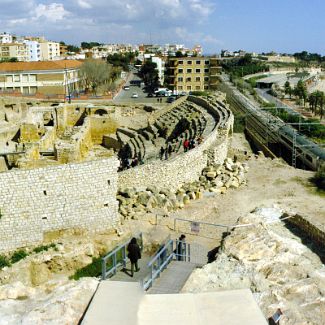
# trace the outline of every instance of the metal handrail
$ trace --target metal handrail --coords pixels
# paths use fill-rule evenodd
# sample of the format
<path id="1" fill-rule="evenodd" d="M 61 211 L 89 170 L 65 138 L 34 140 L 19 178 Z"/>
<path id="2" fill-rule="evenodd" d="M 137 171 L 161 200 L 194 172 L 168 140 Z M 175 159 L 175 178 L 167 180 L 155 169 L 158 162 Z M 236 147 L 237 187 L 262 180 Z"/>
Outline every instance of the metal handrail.
<path id="1" fill-rule="evenodd" d="M 173 248 L 174 246 L 174 242 L 173 240 L 169 240 L 157 254 L 148 262 L 147 267 L 151 269 L 150 276 L 149 280 L 143 282 L 143 286 L 144 290 L 146 290 L 150 287 L 152 286 L 153 282 L 156 278 L 160 276 L 160 274 L 163 270 L 170 262 L 174 257 L 175 255 Z M 167 257 L 166 259 L 161 257 L 166 253 L 166 252 L 168 248 L 172 251 L 171 252 Z M 155 270 L 155 265 L 156 261 L 158 264 L 158 266 Z"/>
<path id="2" fill-rule="evenodd" d="M 177 240 L 169 240 L 156 254 L 148 263 L 147 266 L 150 270 L 150 277 L 147 281 L 143 280 L 143 289 L 146 290 L 151 287 L 155 279 L 159 277 L 161 273 L 173 259 L 177 258 L 176 259 L 180 261 L 189 262 L 191 261 L 190 255 L 191 255 L 190 243 L 185 242 Z M 184 249 L 181 253 L 177 251 L 179 242 L 182 242 Z M 164 256 L 169 248 L 171 253 L 167 256 Z M 157 262 L 158 266 L 155 268 Z M 174 248 L 174 242 L 176 247 Z"/>
<path id="3" fill-rule="evenodd" d="M 128 260 L 126 252 L 127 246 L 130 243 L 131 239 L 128 240 L 103 257 L 102 258 L 102 280 L 104 280 L 108 277 L 114 274 L 116 274 L 117 268 L 122 265 L 124 266 L 122 267 L 126 267 L 127 260 Z M 141 232 L 132 237 L 140 238 L 141 240 L 141 245 L 139 245 L 141 250 L 143 249 L 143 237 L 142 232 Z M 107 272 L 107 260 L 112 257 L 113 262 L 113 266 Z M 117 263 L 117 253 L 122 250 L 122 262 Z"/>

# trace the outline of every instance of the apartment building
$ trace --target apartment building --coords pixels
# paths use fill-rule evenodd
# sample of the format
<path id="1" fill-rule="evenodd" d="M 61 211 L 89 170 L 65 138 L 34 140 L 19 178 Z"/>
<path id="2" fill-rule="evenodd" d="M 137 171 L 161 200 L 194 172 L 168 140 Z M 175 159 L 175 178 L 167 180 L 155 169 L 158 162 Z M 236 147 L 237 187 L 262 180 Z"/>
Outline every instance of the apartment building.
<path id="1" fill-rule="evenodd" d="M 48 61 L 55 60 L 60 58 L 60 43 L 56 42 L 46 41 L 40 41 L 41 59 L 43 61 Z"/>
<path id="2" fill-rule="evenodd" d="M 23 40 L 24 44 L 26 44 L 27 48 L 28 56 L 28 60 L 26 61 L 40 61 L 41 59 L 41 51 L 39 42 L 30 40 Z"/>
<path id="3" fill-rule="evenodd" d="M 1 33 L 0 36 L 0 44 L 14 43 L 13 42 L 13 36 L 11 34 L 5 33 Z"/>
<path id="4" fill-rule="evenodd" d="M 21 62 L 8 62 L 0 64 L 0 92 L 19 92 L 25 95 L 32 95 L 39 94 L 48 96 L 55 95 L 59 95 L 63 96 L 78 90 L 80 89 L 80 82 L 79 73 L 82 62 L 74 60 L 60 60 L 58 61 Z"/>
<path id="5" fill-rule="evenodd" d="M 5 44 L 0 44 L 0 60 L 7 60 L 11 58 L 17 58 L 18 61 L 28 61 L 29 56 L 28 51 L 26 44 L 20 43 L 3 43 Z"/>
<path id="6" fill-rule="evenodd" d="M 217 84 L 217 77 L 220 70 L 218 63 L 217 58 L 213 57 L 169 57 L 167 65 L 167 73 L 165 78 L 169 88 L 173 90 L 188 92 L 193 91 L 211 90 L 216 88 Z"/>

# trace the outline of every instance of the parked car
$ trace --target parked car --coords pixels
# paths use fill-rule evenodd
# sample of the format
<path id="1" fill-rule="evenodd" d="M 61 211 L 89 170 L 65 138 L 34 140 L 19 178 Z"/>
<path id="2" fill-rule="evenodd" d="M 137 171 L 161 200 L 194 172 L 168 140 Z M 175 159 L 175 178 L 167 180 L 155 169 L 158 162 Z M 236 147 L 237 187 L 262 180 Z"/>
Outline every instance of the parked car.
<path id="1" fill-rule="evenodd" d="M 147 97 L 153 97 L 155 95 L 153 93 L 149 93 L 148 92 Z"/>
<path id="2" fill-rule="evenodd" d="M 131 97 L 134 98 L 138 98 L 138 93 L 134 92 L 134 94 L 133 92 Z"/>
<path id="3" fill-rule="evenodd" d="M 167 98 L 167 103 L 172 103 L 176 100 L 175 97 L 170 96 L 170 97 Z"/>
<path id="4" fill-rule="evenodd" d="M 128 86 L 124 86 L 123 89 L 126 90 L 130 90 L 130 87 Z"/>

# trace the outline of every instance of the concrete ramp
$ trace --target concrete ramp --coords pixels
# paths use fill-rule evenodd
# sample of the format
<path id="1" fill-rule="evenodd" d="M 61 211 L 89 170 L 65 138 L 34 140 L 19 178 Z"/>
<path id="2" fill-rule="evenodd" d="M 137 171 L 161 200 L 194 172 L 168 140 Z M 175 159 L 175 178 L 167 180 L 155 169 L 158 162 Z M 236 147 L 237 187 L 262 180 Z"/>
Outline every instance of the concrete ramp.
<path id="1" fill-rule="evenodd" d="M 181 294 L 176 294 L 146 295 L 143 299 L 139 307 L 138 320 L 138 325 L 147 325 L 151 324 L 160 325 L 239 325 L 247 324 L 252 325 L 267 325 L 265 318 L 254 299 L 249 289 L 193 294 L 189 293 Z"/>
<path id="2" fill-rule="evenodd" d="M 268 325 L 252 294 L 249 289 L 215 292 L 211 292 L 194 294 L 190 293 L 178 294 L 163 294 L 145 295 L 138 283 L 110 281 L 102 281 L 99 286 L 81 324 L 84 325 L 153 325 L 219 325 L 241 325 L 245 324 L 254 325 Z"/>
<path id="3" fill-rule="evenodd" d="M 143 289 L 141 288 L 139 283 L 135 282 L 122 282 L 105 280 L 107 281 L 101 281 L 81 324 L 82 325 L 134 325 L 138 324 L 137 319 L 137 315 L 140 303 L 144 295 Z"/>

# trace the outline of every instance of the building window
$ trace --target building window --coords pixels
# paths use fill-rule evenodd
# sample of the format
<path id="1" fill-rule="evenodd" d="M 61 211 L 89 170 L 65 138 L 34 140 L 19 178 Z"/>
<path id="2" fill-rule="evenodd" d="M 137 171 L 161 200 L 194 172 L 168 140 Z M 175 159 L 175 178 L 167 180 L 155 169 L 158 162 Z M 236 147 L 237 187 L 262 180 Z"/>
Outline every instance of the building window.
<path id="1" fill-rule="evenodd" d="M 195 90 L 196 88 L 196 90 L 200 90 L 200 86 L 196 86 Z"/>
<path id="2" fill-rule="evenodd" d="M 192 69 L 187 69 L 186 72 L 188 73 L 192 73 Z"/>
<path id="3" fill-rule="evenodd" d="M 178 61 L 178 64 L 183 65 L 183 61 L 181 60 L 182 61 Z"/>
<path id="4" fill-rule="evenodd" d="M 20 82 L 20 75 L 14 75 L 14 82 Z"/>
<path id="5" fill-rule="evenodd" d="M 209 81 L 209 77 L 204 77 L 204 81 Z"/>
<path id="6" fill-rule="evenodd" d="M 29 75 L 29 81 L 32 82 L 36 82 L 36 75 Z"/>
<path id="7" fill-rule="evenodd" d="M 197 60 L 196 63 L 198 65 L 202 64 L 201 63 L 201 61 Z"/>
<path id="8" fill-rule="evenodd" d="M 22 82 L 28 82 L 28 75 L 22 75 Z"/>
<path id="9" fill-rule="evenodd" d="M 209 73 L 209 69 L 207 68 L 205 68 L 204 71 L 205 73 Z"/>
<path id="10" fill-rule="evenodd" d="M 37 87 L 30 87 L 30 94 L 36 94 L 37 90 Z"/>
<path id="11" fill-rule="evenodd" d="M 200 77 L 196 77 L 195 81 L 198 82 L 202 81 L 201 80 L 201 78 Z"/>
<path id="12" fill-rule="evenodd" d="M 191 85 L 187 86 L 187 90 L 191 90 L 193 88 L 190 86 Z"/>
<path id="13" fill-rule="evenodd" d="M 183 82 L 183 77 L 178 77 L 178 82 Z"/>
<path id="14" fill-rule="evenodd" d="M 200 73 L 201 71 L 201 69 L 196 69 L 195 71 L 196 73 Z"/>
<path id="15" fill-rule="evenodd" d="M 183 86 L 178 86 L 178 90 L 183 90 Z"/>
<path id="16" fill-rule="evenodd" d="M 13 82 L 13 76 L 6 76 L 6 82 L 10 82 L 9 83 Z"/>
<path id="17" fill-rule="evenodd" d="M 186 80 L 186 82 L 191 82 L 191 77 L 187 77 Z"/>
<path id="18" fill-rule="evenodd" d="M 183 73 L 183 69 L 178 69 L 178 73 Z"/>
<path id="19" fill-rule="evenodd" d="M 192 64 L 192 61 L 187 61 L 187 64 L 190 65 Z"/>
<path id="20" fill-rule="evenodd" d="M 206 85 L 205 87 L 204 85 L 204 89 L 207 90 L 210 88 Z"/>
<path id="21" fill-rule="evenodd" d="M 205 63 L 205 65 L 209 65 L 210 61 L 209 63 L 209 60 L 206 60 Z"/>

